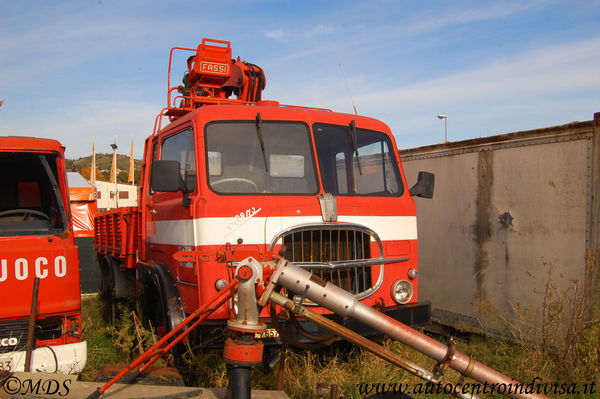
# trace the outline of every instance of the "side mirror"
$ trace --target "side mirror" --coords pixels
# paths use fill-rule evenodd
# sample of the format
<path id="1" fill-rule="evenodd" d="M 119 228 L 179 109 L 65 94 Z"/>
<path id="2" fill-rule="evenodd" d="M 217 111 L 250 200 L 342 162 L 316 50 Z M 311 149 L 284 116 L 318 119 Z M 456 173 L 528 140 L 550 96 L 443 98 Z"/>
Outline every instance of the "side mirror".
<path id="1" fill-rule="evenodd" d="M 435 181 L 435 175 L 432 173 L 423 171 L 419 171 L 418 176 L 417 183 L 412 187 L 410 189 L 410 195 L 429 199 L 433 198 Z"/>
<path id="2" fill-rule="evenodd" d="M 180 173 L 180 164 L 178 161 L 170 160 L 154 160 L 152 164 L 151 175 L 151 187 L 153 191 L 164 192 L 176 192 L 181 190 L 186 192 Z"/>

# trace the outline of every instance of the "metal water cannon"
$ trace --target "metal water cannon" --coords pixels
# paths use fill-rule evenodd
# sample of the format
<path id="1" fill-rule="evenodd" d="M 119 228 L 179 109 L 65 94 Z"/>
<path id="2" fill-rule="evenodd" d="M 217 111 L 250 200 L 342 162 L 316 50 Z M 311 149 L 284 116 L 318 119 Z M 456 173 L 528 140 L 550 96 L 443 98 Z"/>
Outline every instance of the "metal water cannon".
<path id="1" fill-rule="evenodd" d="M 463 387 L 470 385 L 464 381 L 469 378 L 487 386 L 510 387 L 504 394 L 509 397 L 519 399 L 547 399 L 547 397 L 527 390 L 525 385 L 477 361 L 471 357 L 456 351 L 455 344 L 447 346 L 363 304 L 350 293 L 283 258 L 266 253 L 260 261 L 253 257 L 248 257 L 235 265 L 235 277 L 204 306 L 193 313 L 110 381 L 90 395 L 88 399 L 98 398 L 107 389 L 127 373 L 133 371 L 134 378 L 140 375 L 156 360 L 164 355 L 220 306 L 237 297 L 236 305 L 227 326 L 231 336 L 226 339 L 224 350 L 224 358 L 230 370 L 229 391 L 234 399 L 247 399 L 251 398 L 251 368 L 262 363 L 263 345 L 254 335 L 265 330 L 266 326 L 259 318 L 260 309 L 271 304 L 279 306 L 288 312 L 315 324 L 337 337 L 347 340 L 433 385 L 453 388 L 450 394 L 461 399 L 476 399 L 476 395 Z M 309 309 L 304 304 L 309 301 L 330 310 L 339 316 L 352 318 L 424 354 L 438 362 L 431 371 L 400 356 L 328 318 Z M 448 367 L 460 373 L 459 381 L 451 382 L 444 376 Z M 287 295 L 280 293 L 283 288 Z"/>

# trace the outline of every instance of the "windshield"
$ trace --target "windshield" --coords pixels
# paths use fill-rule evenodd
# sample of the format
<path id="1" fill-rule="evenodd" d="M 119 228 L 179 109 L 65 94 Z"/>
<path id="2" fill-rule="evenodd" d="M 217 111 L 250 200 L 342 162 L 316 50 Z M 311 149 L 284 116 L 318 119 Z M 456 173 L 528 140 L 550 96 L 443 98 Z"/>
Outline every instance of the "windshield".
<path id="1" fill-rule="evenodd" d="M 54 186 L 56 182 L 61 181 L 58 177 L 56 156 L 49 154 L 41 155 L 37 153 L 0 153 L 0 170 L 11 172 L 4 173 L 0 181 L 0 236 L 20 236 L 27 235 L 60 234 L 66 229 L 65 214 L 61 199 L 57 197 L 57 193 Z"/>
<path id="2" fill-rule="evenodd" d="M 403 188 L 390 139 L 385 133 L 355 128 L 354 122 L 346 126 L 319 124 L 315 124 L 313 128 L 318 159 L 323 181 L 324 190 L 335 195 L 357 195 L 390 196 L 402 195 Z"/>
<path id="3" fill-rule="evenodd" d="M 316 194 L 318 189 L 308 127 L 304 123 L 294 122 L 279 122 L 263 121 L 258 113 L 256 121 L 230 122 L 217 122 L 209 124 L 206 129 L 206 155 L 208 167 L 208 183 L 212 190 L 218 193 L 275 194 Z"/>

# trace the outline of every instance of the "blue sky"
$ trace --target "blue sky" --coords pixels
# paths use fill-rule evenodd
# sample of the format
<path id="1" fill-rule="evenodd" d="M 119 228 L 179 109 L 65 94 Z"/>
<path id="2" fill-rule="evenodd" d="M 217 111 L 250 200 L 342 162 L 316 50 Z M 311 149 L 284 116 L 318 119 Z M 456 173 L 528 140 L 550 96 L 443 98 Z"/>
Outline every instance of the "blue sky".
<path id="1" fill-rule="evenodd" d="M 141 159 L 144 139 L 151 133 L 155 116 L 166 103 L 168 53 L 172 46 L 196 47 L 204 37 L 231 41 L 233 55 L 263 67 L 268 79 L 263 98 L 290 104 L 323 107 L 352 114 L 353 110 L 338 62 L 342 63 L 358 112 L 384 121 L 392 128 L 401 149 L 443 142 L 443 123 L 436 114 L 448 114 L 448 140 L 453 141 L 593 119 L 593 112 L 600 112 L 600 1 L 251 1 L 132 1 L 122 0 L 32 1 L 0 0 L 0 100 L 5 100 L 0 112 L 0 134 L 58 138 L 66 147 L 69 159 L 90 155 L 93 136 L 98 152 L 108 152 L 116 134 L 120 153 L 128 154 L 131 138 L 135 139 L 135 156 Z M 185 69 L 184 56 L 174 63 L 173 79 L 178 83 Z"/>

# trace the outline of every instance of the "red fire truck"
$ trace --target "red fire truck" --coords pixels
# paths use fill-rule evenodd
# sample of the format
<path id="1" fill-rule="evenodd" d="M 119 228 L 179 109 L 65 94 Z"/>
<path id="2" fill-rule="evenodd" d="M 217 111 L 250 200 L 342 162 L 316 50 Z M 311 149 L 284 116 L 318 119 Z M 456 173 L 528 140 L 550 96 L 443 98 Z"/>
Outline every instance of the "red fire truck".
<path id="1" fill-rule="evenodd" d="M 383 122 L 367 117 L 338 113 L 329 110 L 285 105 L 260 99 L 267 80 L 261 68 L 244 61 L 232 59 L 230 42 L 206 39 L 196 48 L 172 48 L 169 66 L 168 103 L 156 119 L 154 132 L 146 141 L 138 207 L 119 208 L 102 213 L 95 220 L 95 246 L 100 258 L 105 316 L 115 318 L 119 308 L 135 297 L 141 315 L 162 331 L 172 328 L 226 285 L 237 262 L 249 256 L 260 258 L 275 252 L 349 291 L 362 301 L 409 325 L 423 325 L 429 322 L 430 304 L 418 301 L 417 220 L 413 195 L 431 198 L 433 191 L 433 175 L 422 172 L 417 183 L 409 191 L 391 130 Z M 223 341 L 220 332 L 236 305 L 234 300 L 213 314 L 192 340 L 194 344 L 208 347 Z M 182 85 L 170 87 L 171 63 L 175 51 L 191 51 Z M 292 320 L 301 332 L 288 335 L 324 341 L 319 334 L 301 321 Z M 273 328 L 262 333 L 260 337 L 277 337 L 281 332 Z M 162 120 L 168 118 L 172 123 L 161 129 Z M 269 317 L 269 309 L 263 309 L 261 316 Z"/>
<path id="2" fill-rule="evenodd" d="M 78 249 L 74 244 L 73 230 L 71 225 L 63 147 L 56 140 L 21 137 L 0 137 L 0 168 L 3 172 L 0 181 L 0 290 L 2 301 L 0 309 L 0 370 L 23 371 L 28 356 L 31 371 L 78 373 L 85 367 L 87 356 L 86 342 L 81 340 L 81 310 Z M 36 316 L 31 318 L 32 302 L 36 303 Z M 37 301 L 31 300 L 37 296 Z M 30 344 L 26 351 L 28 340 Z"/>

